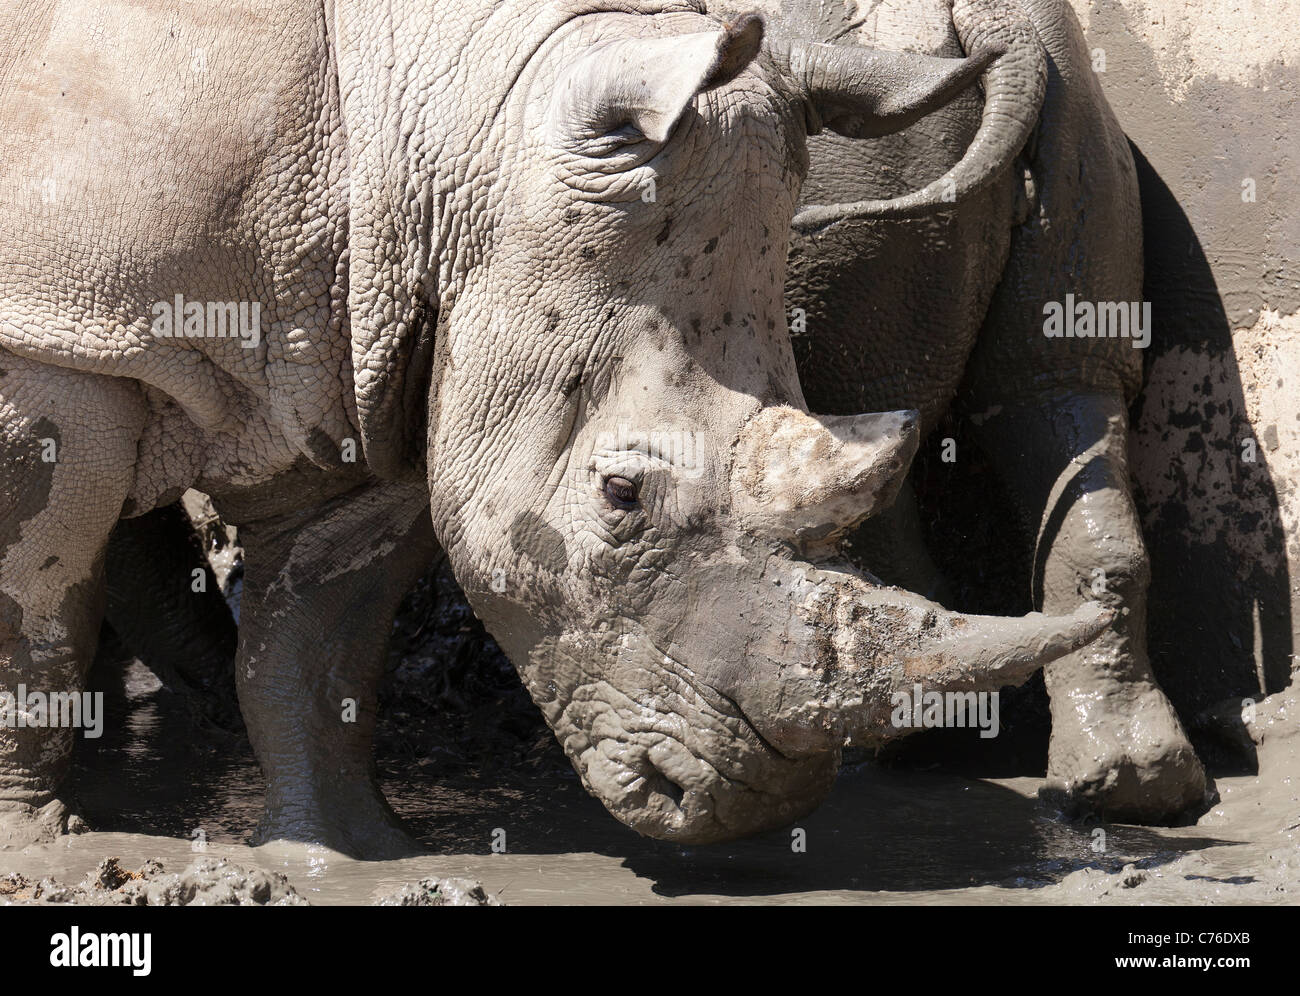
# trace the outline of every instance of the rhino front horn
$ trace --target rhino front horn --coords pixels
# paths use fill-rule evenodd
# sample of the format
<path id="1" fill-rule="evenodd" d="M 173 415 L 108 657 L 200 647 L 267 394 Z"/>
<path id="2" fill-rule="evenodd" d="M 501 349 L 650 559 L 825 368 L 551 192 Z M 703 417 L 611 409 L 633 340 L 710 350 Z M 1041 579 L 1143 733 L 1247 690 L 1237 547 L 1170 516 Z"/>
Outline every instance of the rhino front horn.
<path id="1" fill-rule="evenodd" d="M 786 584 L 790 624 L 778 634 L 767 655 L 774 665 L 735 688 L 734 697 L 761 735 L 785 756 L 799 757 L 848 745 L 874 745 L 912 731 L 892 724 L 897 694 L 920 687 L 924 693 L 994 692 L 1002 687 L 1020 685 L 1043 666 L 1085 646 L 1111 626 L 1115 612 L 1099 603 L 1087 603 L 1068 616 L 1047 616 L 1036 612 L 1018 618 L 955 613 L 914 593 L 873 584 L 848 570 L 800 567 L 794 584 Z M 791 644 L 799 649 L 791 664 Z"/>

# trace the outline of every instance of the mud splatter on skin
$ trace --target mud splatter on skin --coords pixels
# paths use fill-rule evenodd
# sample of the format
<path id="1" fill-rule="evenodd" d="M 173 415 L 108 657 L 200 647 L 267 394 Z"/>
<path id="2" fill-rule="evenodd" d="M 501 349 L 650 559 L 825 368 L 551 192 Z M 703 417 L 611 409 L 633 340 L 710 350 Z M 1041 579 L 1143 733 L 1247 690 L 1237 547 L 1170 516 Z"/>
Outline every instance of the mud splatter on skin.
<path id="1" fill-rule="evenodd" d="M 559 574 L 568 564 L 567 548 L 564 537 L 557 529 L 547 523 L 535 511 L 518 514 L 512 525 L 511 532 L 511 546 L 514 551 L 526 557 L 539 567 L 553 574 Z"/>
<path id="2" fill-rule="evenodd" d="M 63 444 L 58 426 L 44 416 L 31 425 L 26 452 L 17 454 L 0 464 L 0 494 L 14 502 L 11 520 L 18 529 L 12 535 L 0 535 L 0 559 L 18 541 L 22 525 L 46 508 L 52 486 L 55 464 L 41 460 L 42 439 L 53 439 L 56 454 Z M 7 633 L 16 636 L 21 630 L 23 613 L 18 603 L 6 593 L 0 591 L 0 639 Z M 20 650 L 11 664 L 20 671 L 31 663 L 24 650 Z"/>

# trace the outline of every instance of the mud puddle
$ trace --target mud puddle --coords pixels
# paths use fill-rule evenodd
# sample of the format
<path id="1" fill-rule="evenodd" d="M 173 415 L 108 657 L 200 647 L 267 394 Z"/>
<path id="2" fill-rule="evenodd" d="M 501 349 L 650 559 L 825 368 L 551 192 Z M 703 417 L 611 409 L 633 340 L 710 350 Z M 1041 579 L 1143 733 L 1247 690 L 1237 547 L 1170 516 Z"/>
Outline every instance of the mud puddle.
<path id="1" fill-rule="evenodd" d="M 243 867 L 284 874 L 298 894 L 313 904 L 369 904 L 423 878 L 476 879 L 505 904 L 704 903 L 1046 904 L 1051 903 L 1300 903 L 1300 704 L 1292 691 L 1261 704 L 1255 728 L 1260 775 L 1219 778 L 1220 802 L 1193 827 L 1154 828 L 1065 821 L 1036 799 L 1037 778 L 976 779 L 938 771 L 899 770 L 864 761 L 845 769 L 827 803 L 797 826 L 730 845 L 688 849 L 642 838 L 618 824 L 583 790 L 557 750 L 525 729 L 508 749 L 474 767 L 450 748 L 429 751 L 398 713 L 380 739 L 380 766 L 386 794 L 430 854 L 400 861 L 359 862 L 304 845 L 245 846 L 261 802 L 261 778 L 244 739 L 196 732 L 183 705 L 142 664 L 130 663 L 109 695 L 107 733 L 80 751 L 73 789 L 92 832 L 0 855 L 0 873 L 75 884 L 113 856 L 128 870 L 158 859 L 172 873 L 200 858 L 227 859 Z"/>

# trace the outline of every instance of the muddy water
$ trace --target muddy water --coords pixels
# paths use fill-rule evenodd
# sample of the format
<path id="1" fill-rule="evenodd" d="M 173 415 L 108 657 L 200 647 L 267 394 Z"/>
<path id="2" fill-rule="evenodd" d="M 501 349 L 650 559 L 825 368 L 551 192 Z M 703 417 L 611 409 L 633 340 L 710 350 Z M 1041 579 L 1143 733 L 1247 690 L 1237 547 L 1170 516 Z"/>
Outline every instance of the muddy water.
<path id="1" fill-rule="evenodd" d="M 221 738 L 194 730 L 183 706 L 141 664 L 131 664 L 110 707 L 109 733 L 81 752 L 73 790 L 95 831 L 0 856 L 0 872 L 76 883 L 108 855 L 132 869 L 153 857 L 175 872 L 202 853 L 284 873 L 312 904 L 366 904 L 406 882 L 432 876 L 477 878 L 506 904 L 589 903 L 1063 903 L 1300 903 L 1300 701 L 1280 696 L 1262 706 L 1255 728 L 1261 774 L 1218 779 L 1221 802 L 1194 826 L 1158 829 L 1064 821 L 1036 800 L 1037 779 L 973 779 L 939 771 L 902 771 L 864 762 L 846 769 L 826 805 L 801 823 L 803 851 L 789 829 L 730 845 L 690 850 L 644 839 L 618 825 L 559 764 L 539 763 L 469 769 L 392 755 L 380 756 L 386 794 L 430 852 L 427 856 L 384 863 L 359 862 L 294 844 L 252 849 L 243 844 L 260 807 L 260 775 L 242 738 Z M 491 851 L 504 832 L 505 854 Z"/>

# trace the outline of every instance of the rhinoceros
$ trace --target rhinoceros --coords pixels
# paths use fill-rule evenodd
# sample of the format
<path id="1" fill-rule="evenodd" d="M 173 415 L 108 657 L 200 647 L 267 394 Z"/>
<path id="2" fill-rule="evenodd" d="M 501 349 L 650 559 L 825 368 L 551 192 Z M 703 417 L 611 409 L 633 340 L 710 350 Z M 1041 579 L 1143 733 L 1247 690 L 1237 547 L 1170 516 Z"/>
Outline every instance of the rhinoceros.
<path id="1" fill-rule="evenodd" d="M 983 78 L 990 97 L 969 150 L 945 175 L 960 198 L 980 188 L 1025 145 L 1035 115 L 1012 111 L 1034 95 L 1041 58 L 1010 2 L 962 2 L 979 43 L 954 59 L 783 43 L 764 48 L 760 17 L 716 18 L 694 0 L 566 0 L 145 2 L 119 7 L 35 0 L 12 12 L 0 56 L 0 112 L 7 141 L 0 163 L 0 474 L 0 684 L 29 722 L 0 728 L 0 829 L 10 846 L 61 832 L 74 814 L 60 791 L 77 731 L 41 721 L 16 696 L 80 691 L 102 618 L 104 549 L 114 526 L 198 488 L 240 532 L 246 559 L 236 672 L 241 708 L 267 787 L 256 840 L 308 841 L 367 858 L 409 852 L 411 844 L 374 781 L 371 742 L 384 649 L 399 599 L 441 549 L 476 611 L 513 662 L 587 788 L 632 829 L 681 842 L 715 842 L 781 825 L 814 808 L 830 787 L 846 744 L 876 744 L 908 731 L 893 720 L 896 691 L 987 692 L 1015 684 L 1108 631 L 1114 610 L 1092 601 L 1061 615 L 965 616 L 854 567 L 839 554 L 839 539 L 898 495 L 922 427 L 917 411 L 810 414 L 797 375 L 783 298 L 789 239 L 813 130 L 868 137 L 904 129 Z"/>
<path id="2" fill-rule="evenodd" d="M 1004 511 L 1030 543 L 1032 560 L 1022 581 L 1037 608 L 1060 613 L 1097 598 L 1117 610 L 1105 637 L 1043 669 L 1052 705 L 1046 794 L 1072 812 L 1099 811 L 1109 818 L 1138 822 L 1175 822 L 1204 802 L 1206 776 L 1175 711 L 1153 675 L 1146 647 L 1146 598 L 1150 569 L 1128 471 L 1128 410 L 1142 387 L 1143 351 L 1153 336 L 1151 304 L 1143 301 L 1142 215 L 1135 165 L 1125 136 L 1101 91 L 1091 51 L 1067 0 L 1018 0 L 996 20 L 1023 45 L 999 41 L 1025 57 L 989 77 L 983 101 L 970 90 L 901 132 L 881 136 L 827 129 L 810 138 L 810 167 L 793 224 L 786 304 L 800 319 L 793 343 L 802 386 L 813 409 L 833 413 L 900 408 L 918 409 L 922 444 L 937 451 L 946 443 L 934 428 L 952 411 L 997 475 L 1009 501 Z M 854 72 L 862 46 L 953 56 L 989 44 L 990 4 L 947 0 L 752 0 L 768 16 L 769 36 L 819 51 L 823 79 Z M 947 581 L 929 556 L 913 489 L 906 484 L 891 508 L 869 518 L 850 539 L 855 558 L 884 579 L 949 603 Z M 1027 141 L 1011 157 L 985 152 L 960 190 L 947 170 L 977 152 L 981 122 L 994 113 L 1027 128 Z M 934 465 L 970 458 L 951 450 Z"/>

